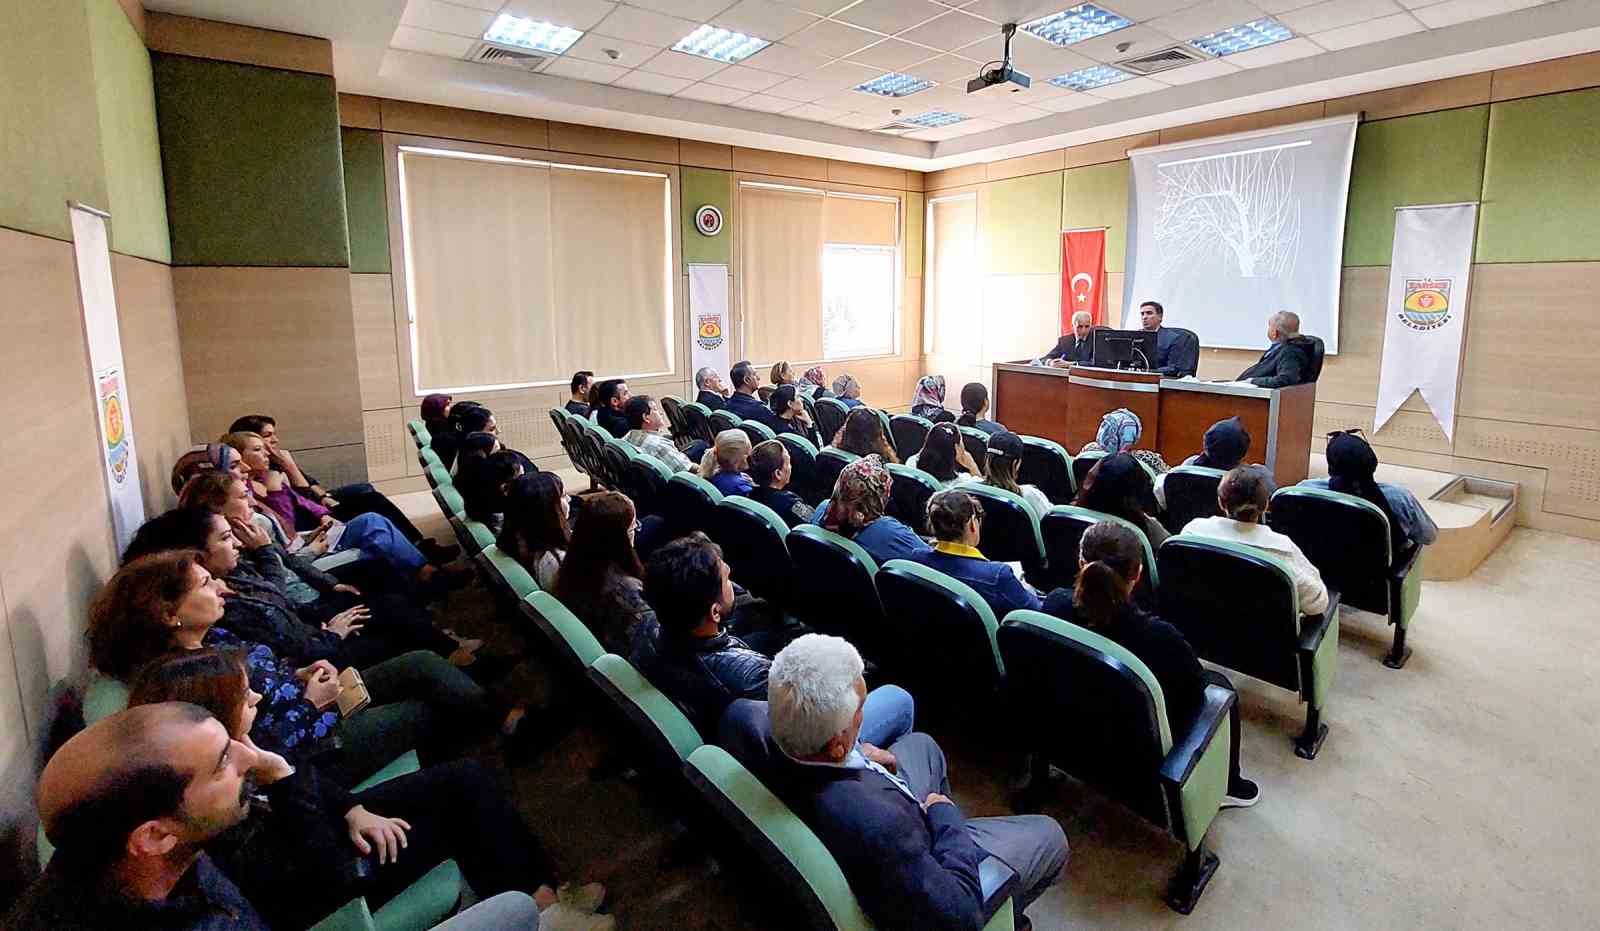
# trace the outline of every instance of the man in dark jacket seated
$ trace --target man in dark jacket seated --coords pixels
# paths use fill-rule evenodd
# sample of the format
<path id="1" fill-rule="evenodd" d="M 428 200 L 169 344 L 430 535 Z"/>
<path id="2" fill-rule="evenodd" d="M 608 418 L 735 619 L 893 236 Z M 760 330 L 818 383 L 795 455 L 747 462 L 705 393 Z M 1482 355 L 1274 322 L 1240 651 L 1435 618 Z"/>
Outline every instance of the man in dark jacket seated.
<path id="1" fill-rule="evenodd" d="M 767 404 L 761 401 L 757 394 L 760 378 L 753 365 L 748 361 L 741 361 L 733 366 L 730 376 L 734 393 L 726 401 L 725 409 L 745 420 L 753 420 L 776 429 L 774 425 L 776 420 Z"/>
<path id="2" fill-rule="evenodd" d="M 725 408 L 728 391 L 719 372 L 711 367 L 700 367 L 693 378 L 698 392 L 696 401 L 710 410 L 719 410 Z"/>
<path id="3" fill-rule="evenodd" d="M 728 705 L 739 698 L 766 699 L 768 692 L 768 673 L 773 661 L 724 629 L 734 610 L 735 592 L 721 548 L 699 531 L 663 546 L 652 555 L 646 566 L 644 594 L 656 617 L 640 621 L 631 659 L 650 681 L 686 710 L 702 734 L 711 735 Z M 864 739 L 889 744 L 910 732 L 914 724 L 914 703 L 910 694 L 898 686 L 884 685 L 867 696 Z"/>
<path id="4" fill-rule="evenodd" d="M 631 396 L 627 383 L 622 379 L 609 379 L 599 383 L 592 391 L 595 422 L 613 436 L 619 439 L 624 438 L 630 429 L 625 412 L 626 405 Z"/>
<path id="5" fill-rule="evenodd" d="M 795 640 L 776 656 L 768 677 L 769 705 L 742 701 L 731 707 L 720 728 L 719 742 L 784 799 L 813 830 L 836 859 L 864 911 L 880 929 L 976 929 L 982 927 L 984 898 L 979 865 L 990 854 L 1017 872 L 1015 913 L 1019 927 L 1025 926 L 1023 911 L 1058 878 L 1069 856 L 1065 833 L 1053 818 L 1038 815 L 967 819 L 948 797 L 950 787 L 943 753 L 928 734 L 909 733 L 884 749 L 859 740 L 867 695 L 861 658 L 853 646 L 841 638 L 810 633 Z"/>
<path id="6" fill-rule="evenodd" d="M 1267 334 L 1272 345 L 1257 362 L 1240 374 L 1237 380 L 1249 382 L 1259 387 L 1282 388 L 1314 381 L 1311 341 L 1299 335 L 1299 317 L 1290 311 L 1280 311 L 1268 317 Z"/>

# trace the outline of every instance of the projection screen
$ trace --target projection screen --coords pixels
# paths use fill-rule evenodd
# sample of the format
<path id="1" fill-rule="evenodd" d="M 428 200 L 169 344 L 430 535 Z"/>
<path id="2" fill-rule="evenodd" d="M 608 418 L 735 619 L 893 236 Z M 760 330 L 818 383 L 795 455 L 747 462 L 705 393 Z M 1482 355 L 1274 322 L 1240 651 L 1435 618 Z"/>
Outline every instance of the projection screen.
<path id="1" fill-rule="evenodd" d="M 1166 325 L 1195 330 L 1203 347 L 1266 349 L 1265 320 L 1275 310 L 1291 310 L 1300 316 L 1302 333 L 1322 338 L 1329 355 L 1338 352 L 1338 315 L 1345 216 L 1357 117 L 1351 115 L 1276 128 L 1129 151 L 1133 181 L 1130 199 L 1124 327 L 1138 328 L 1138 303 L 1152 299 L 1164 304 Z"/>

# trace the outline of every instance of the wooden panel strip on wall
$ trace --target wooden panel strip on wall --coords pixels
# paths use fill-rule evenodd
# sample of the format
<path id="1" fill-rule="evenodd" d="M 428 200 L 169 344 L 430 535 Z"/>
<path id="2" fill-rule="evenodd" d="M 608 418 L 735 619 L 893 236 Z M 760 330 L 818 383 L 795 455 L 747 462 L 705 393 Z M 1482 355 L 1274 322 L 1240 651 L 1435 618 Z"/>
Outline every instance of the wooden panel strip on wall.
<path id="1" fill-rule="evenodd" d="M 1322 118 L 1324 114 L 1324 104 L 1320 101 L 1174 127 L 1159 130 L 1160 144 L 1166 144 L 1292 124 Z"/>
<path id="2" fill-rule="evenodd" d="M 828 181 L 827 159 L 738 147 L 734 147 L 732 151 L 734 170 L 796 179 Z"/>
<path id="3" fill-rule="evenodd" d="M 925 189 L 931 193 L 945 189 L 977 184 L 986 180 L 986 166 L 981 163 L 930 172 L 925 175 Z"/>
<path id="4" fill-rule="evenodd" d="M 391 275 L 385 274 L 351 274 L 350 279 L 351 298 L 355 333 L 355 356 L 360 383 L 362 410 L 369 411 L 401 406 L 401 384 L 395 322 L 395 309 Z"/>
<path id="5" fill-rule="evenodd" d="M 333 76 L 332 43 L 327 39 L 181 16 L 152 12 L 147 15 L 146 44 L 154 51 Z"/>
<path id="6" fill-rule="evenodd" d="M 1325 115 L 1329 117 L 1362 112 L 1365 120 L 1370 121 L 1475 105 L 1490 102 L 1491 72 L 1473 74 L 1333 99 L 1326 102 Z"/>
<path id="7" fill-rule="evenodd" d="M 138 451 L 143 502 L 148 516 L 160 513 L 175 504 L 169 477 L 172 464 L 192 445 L 171 268 L 165 264 L 113 253 L 112 264 L 123 353 L 130 403 L 137 413 Z"/>
<path id="8" fill-rule="evenodd" d="M 1495 101 L 1507 100 L 1536 95 L 1600 86 L 1600 51 L 1496 70 L 1492 76 L 1491 99 Z"/>
<path id="9" fill-rule="evenodd" d="M 549 122 L 549 149 L 557 151 L 670 164 L 679 163 L 679 140 L 674 137 L 652 135 L 558 122 Z"/>
<path id="10" fill-rule="evenodd" d="M 826 161 L 827 181 L 902 190 L 906 189 L 906 172 L 902 169 L 833 160 Z"/>
<path id="11" fill-rule="evenodd" d="M 1058 149 L 989 163 L 986 166 L 986 179 L 992 181 L 1062 170 L 1065 166 L 1065 150 Z"/>
<path id="12" fill-rule="evenodd" d="M 679 139 L 679 157 L 681 165 L 717 169 L 731 170 L 733 166 L 732 147 L 727 145 L 684 139 Z"/>
<path id="13" fill-rule="evenodd" d="M 378 130 L 382 128 L 381 117 L 381 100 L 374 97 L 340 93 L 338 99 L 340 125 L 345 127 Z"/>
<path id="14" fill-rule="evenodd" d="M 540 149 L 548 149 L 550 138 L 548 121 L 472 110 L 435 106 L 385 98 L 380 103 L 382 126 L 386 132 L 439 137 Z"/>
<path id="15" fill-rule="evenodd" d="M 1131 149 L 1157 145 L 1160 140 L 1160 132 L 1154 131 L 1111 139 L 1088 144 L 1070 147 L 1065 150 L 1065 168 L 1071 168 L 1122 160 L 1127 157 L 1127 152 Z"/>

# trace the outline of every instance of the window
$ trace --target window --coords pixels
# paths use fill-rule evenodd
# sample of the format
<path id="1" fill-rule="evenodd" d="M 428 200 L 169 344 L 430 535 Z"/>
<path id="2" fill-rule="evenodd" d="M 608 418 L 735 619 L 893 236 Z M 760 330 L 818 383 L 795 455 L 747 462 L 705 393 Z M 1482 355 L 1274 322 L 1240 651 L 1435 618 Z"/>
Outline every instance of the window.
<path id="1" fill-rule="evenodd" d="M 782 359 L 811 362 L 895 353 L 899 322 L 899 199 L 745 181 L 740 185 L 739 254 L 743 356 L 761 362 Z"/>
<path id="2" fill-rule="evenodd" d="M 928 370 L 944 372 L 952 383 L 988 380 L 981 367 L 984 342 L 984 318 L 981 312 L 980 278 L 976 252 L 977 200 L 972 193 L 929 199 L 927 210 L 927 239 L 924 344 Z"/>

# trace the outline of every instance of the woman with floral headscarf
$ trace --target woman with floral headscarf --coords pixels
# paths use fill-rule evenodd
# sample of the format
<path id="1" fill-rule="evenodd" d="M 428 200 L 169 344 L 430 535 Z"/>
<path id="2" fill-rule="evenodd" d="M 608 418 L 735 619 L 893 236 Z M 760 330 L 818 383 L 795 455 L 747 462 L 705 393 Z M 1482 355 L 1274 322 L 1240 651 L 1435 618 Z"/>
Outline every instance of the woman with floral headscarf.
<path id="1" fill-rule="evenodd" d="M 945 394 L 945 378 L 940 375 L 927 375 L 919 378 L 912 401 L 911 414 L 937 422 L 948 420 L 954 421 L 955 417 L 943 405 Z"/>
<path id="2" fill-rule="evenodd" d="M 202 472 L 211 471 L 235 471 L 242 476 L 242 469 L 238 468 L 240 460 L 239 455 L 231 446 L 221 443 L 209 443 L 193 446 L 174 463 L 171 471 L 170 478 L 174 493 L 181 493 L 190 478 Z"/>
<path id="3" fill-rule="evenodd" d="M 802 376 L 795 384 L 798 391 L 804 396 L 814 400 L 822 398 L 833 397 L 833 393 L 828 390 L 826 378 L 821 366 L 813 366 L 805 370 Z"/>
<path id="4" fill-rule="evenodd" d="M 908 526 L 886 513 L 893 478 L 879 455 L 871 454 L 859 458 L 846 465 L 840 473 L 830 498 L 817 508 L 812 522 L 852 540 L 859 545 L 881 565 L 891 559 L 913 559 L 931 551 L 931 547 Z"/>
<path id="5" fill-rule="evenodd" d="M 862 405 L 861 396 L 862 390 L 859 381 L 846 372 L 834 378 L 832 389 L 835 397 L 848 408 L 853 408 Z"/>
<path id="6" fill-rule="evenodd" d="M 1103 417 L 1095 440 L 1085 444 L 1080 451 L 1080 455 L 1085 452 L 1102 451 L 1109 455 L 1125 451 L 1143 463 L 1154 473 L 1158 475 L 1169 471 L 1170 467 L 1159 454 L 1152 450 L 1134 449 L 1142 433 L 1142 423 L 1137 414 L 1125 408 L 1120 408 L 1108 413 Z"/>

